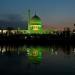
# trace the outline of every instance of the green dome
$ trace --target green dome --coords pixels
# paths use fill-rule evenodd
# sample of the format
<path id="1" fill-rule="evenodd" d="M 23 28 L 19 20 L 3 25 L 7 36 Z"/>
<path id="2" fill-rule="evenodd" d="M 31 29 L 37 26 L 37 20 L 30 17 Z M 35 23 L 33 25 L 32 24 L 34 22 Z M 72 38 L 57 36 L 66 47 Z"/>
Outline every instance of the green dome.
<path id="1" fill-rule="evenodd" d="M 41 20 L 40 17 L 39 17 L 36 15 L 34 15 L 31 20 Z"/>
<path id="2" fill-rule="evenodd" d="M 32 25 L 36 25 L 34 24 L 41 25 L 42 23 L 42 22 L 40 18 L 41 17 L 39 17 L 36 15 L 35 15 L 31 18 L 30 23 Z"/>
<path id="3" fill-rule="evenodd" d="M 29 23 L 28 28 L 30 33 L 41 33 L 42 31 L 42 21 L 38 15 L 37 17 L 36 13 L 29 21 Z"/>

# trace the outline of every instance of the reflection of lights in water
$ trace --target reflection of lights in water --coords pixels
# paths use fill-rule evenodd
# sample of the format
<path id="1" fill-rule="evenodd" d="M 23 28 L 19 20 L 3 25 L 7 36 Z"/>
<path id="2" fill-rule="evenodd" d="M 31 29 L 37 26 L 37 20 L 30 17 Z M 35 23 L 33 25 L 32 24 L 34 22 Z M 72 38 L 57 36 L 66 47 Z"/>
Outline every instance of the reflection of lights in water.
<path id="1" fill-rule="evenodd" d="M 54 50 L 52 47 L 52 50 L 51 48 L 53 54 Z"/>
<path id="2" fill-rule="evenodd" d="M 25 39 L 27 39 L 27 36 L 25 36 Z"/>
<path id="3" fill-rule="evenodd" d="M 56 50 L 55 52 L 56 56 L 58 53 Z"/>
<path id="4" fill-rule="evenodd" d="M 73 53 L 75 54 L 75 47 L 72 52 Z"/>
<path id="5" fill-rule="evenodd" d="M 2 50 L 2 53 L 5 53 L 6 51 L 6 49 L 4 47 Z"/>
<path id="6" fill-rule="evenodd" d="M 19 50 L 18 52 L 18 56 L 20 54 Z"/>
<path id="7" fill-rule="evenodd" d="M 29 36 L 32 38 L 34 36 Z"/>
<path id="8" fill-rule="evenodd" d="M 53 55 L 57 55 L 59 53 L 53 49 L 55 48 L 50 48 L 50 54 Z"/>
<path id="9" fill-rule="evenodd" d="M 74 54 L 75 52 L 75 47 L 74 49 Z"/>
<path id="10" fill-rule="evenodd" d="M 27 48 L 27 55 L 30 55 L 31 53 L 30 54 L 30 50 L 31 49 Z"/>
<path id="11" fill-rule="evenodd" d="M 54 53 L 54 49 L 52 48 L 50 48 L 50 54 L 53 55 Z"/>
<path id="12" fill-rule="evenodd" d="M 0 34 L 2 31 L 3 30 L 0 30 Z"/>
<path id="13" fill-rule="evenodd" d="M 27 52 L 29 60 L 34 63 L 38 63 L 42 61 L 42 53 L 40 49 L 38 49 L 34 48 L 36 49 L 32 48 L 31 49 L 27 49 Z"/>
<path id="14" fill-rule="evenodd" d="M 1 51 L 1 46 L 0 48 L 0 53 Z"/>
<path id="15" fill-rule="evenodd" d="M 32 54 L 34 57 L 38 56 L 38 50 L 34 50 L 32 53 Z"/>

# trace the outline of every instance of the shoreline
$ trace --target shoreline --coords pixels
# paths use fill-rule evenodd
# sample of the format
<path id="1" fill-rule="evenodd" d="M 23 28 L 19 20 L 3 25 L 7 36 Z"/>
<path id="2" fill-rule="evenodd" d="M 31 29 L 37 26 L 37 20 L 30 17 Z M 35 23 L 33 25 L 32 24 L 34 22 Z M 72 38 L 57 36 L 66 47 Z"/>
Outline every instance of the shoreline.
<path id="1" fill-rule="evenodd" d="M 0 34 L 0 44 L 30 44 L 39 45 L 43 45 L 56 44 L 60 44 L 58 45 L 62 44 L 66 44 L 64 45 L 69 44 L 73 44 L 74 46 L 75 42 L 75 35 L 66 35 L 68 36 L 61 35 L 47 34 L 18 34 L 12 35 L 12 34 L 8 36 L 3 34 Z"/>

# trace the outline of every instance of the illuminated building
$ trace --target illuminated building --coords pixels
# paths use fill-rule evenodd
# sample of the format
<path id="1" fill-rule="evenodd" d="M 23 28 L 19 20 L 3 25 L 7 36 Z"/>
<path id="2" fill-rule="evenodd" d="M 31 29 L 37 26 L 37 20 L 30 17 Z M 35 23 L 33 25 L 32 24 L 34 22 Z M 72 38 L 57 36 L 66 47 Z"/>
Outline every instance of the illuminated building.
<path id="1" fill-rule="evenodd" d="M 30 11 L 29 9 L 29 13 L 28 16 L 29 14 L 28 25 L 28 29 L 29 33 L 41 33 L 42 31 L 42 22 L 40 18 L 40 17 L 35 14 L 31 19 L 30 16 Z"/>
<path id="2" fill-rule="evenodd" d="M 31 17 L 30 10 L 28 10 L 28 21 L 27 22 L 21 21 L 23 22 L 13 22 L 13 23 L 9 21 L 10 22 L 4 22 L 6 26 L 6 28 L 2 28 L 0 29 L 0 33 L 4 34 L 8 34 L 9 36 L 9 33 L 16 34 L 50 34 L 48 33 L 53 34 L 57 34 L 55 32 L 58 30 L 54 29 L 48 27 L 48 29 L 45 28 L 44 30 L 43 25 L 41 18 L 40 17 L 36 15 L 36 12 L 33 17 L 32 15 Z M 2 21 L 1 26 L 3 23 Z M 13 27 L 11 27 L 12 25 Z M 15 25 L 15 24 L 16 24 L 17 25 Z M 27 25 L 24 25 L 25 24 Z M 3 27 L 4 27 L 4 26 L 3 25 Z M 10 29 L 11 28 L 13 29 Z M 16 28 L 16 29 L 15 30 L 15 28 Z M 13 25 L 14 25 L 14 26 L 13 26 Z"/>
<path id="3" fill-rule="evenodd" d="M 30 23 L 30 24 L 29 28 L 30 26 L 29 31 L 32 33 L 40 33 L 42 30 L 42 22 L 40 18 L 36 15 L 35 15 L 31 18 Z"/>

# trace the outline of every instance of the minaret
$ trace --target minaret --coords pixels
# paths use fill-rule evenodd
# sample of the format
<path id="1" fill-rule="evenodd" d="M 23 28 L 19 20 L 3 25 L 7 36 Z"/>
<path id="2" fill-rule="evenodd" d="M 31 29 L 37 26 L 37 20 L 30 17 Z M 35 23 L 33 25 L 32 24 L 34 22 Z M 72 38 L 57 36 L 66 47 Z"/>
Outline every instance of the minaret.
<path id="1" fill-rule="evenodd" d="M 28 11 L 28 30 L 30 33 L 30 8 Z"/>

